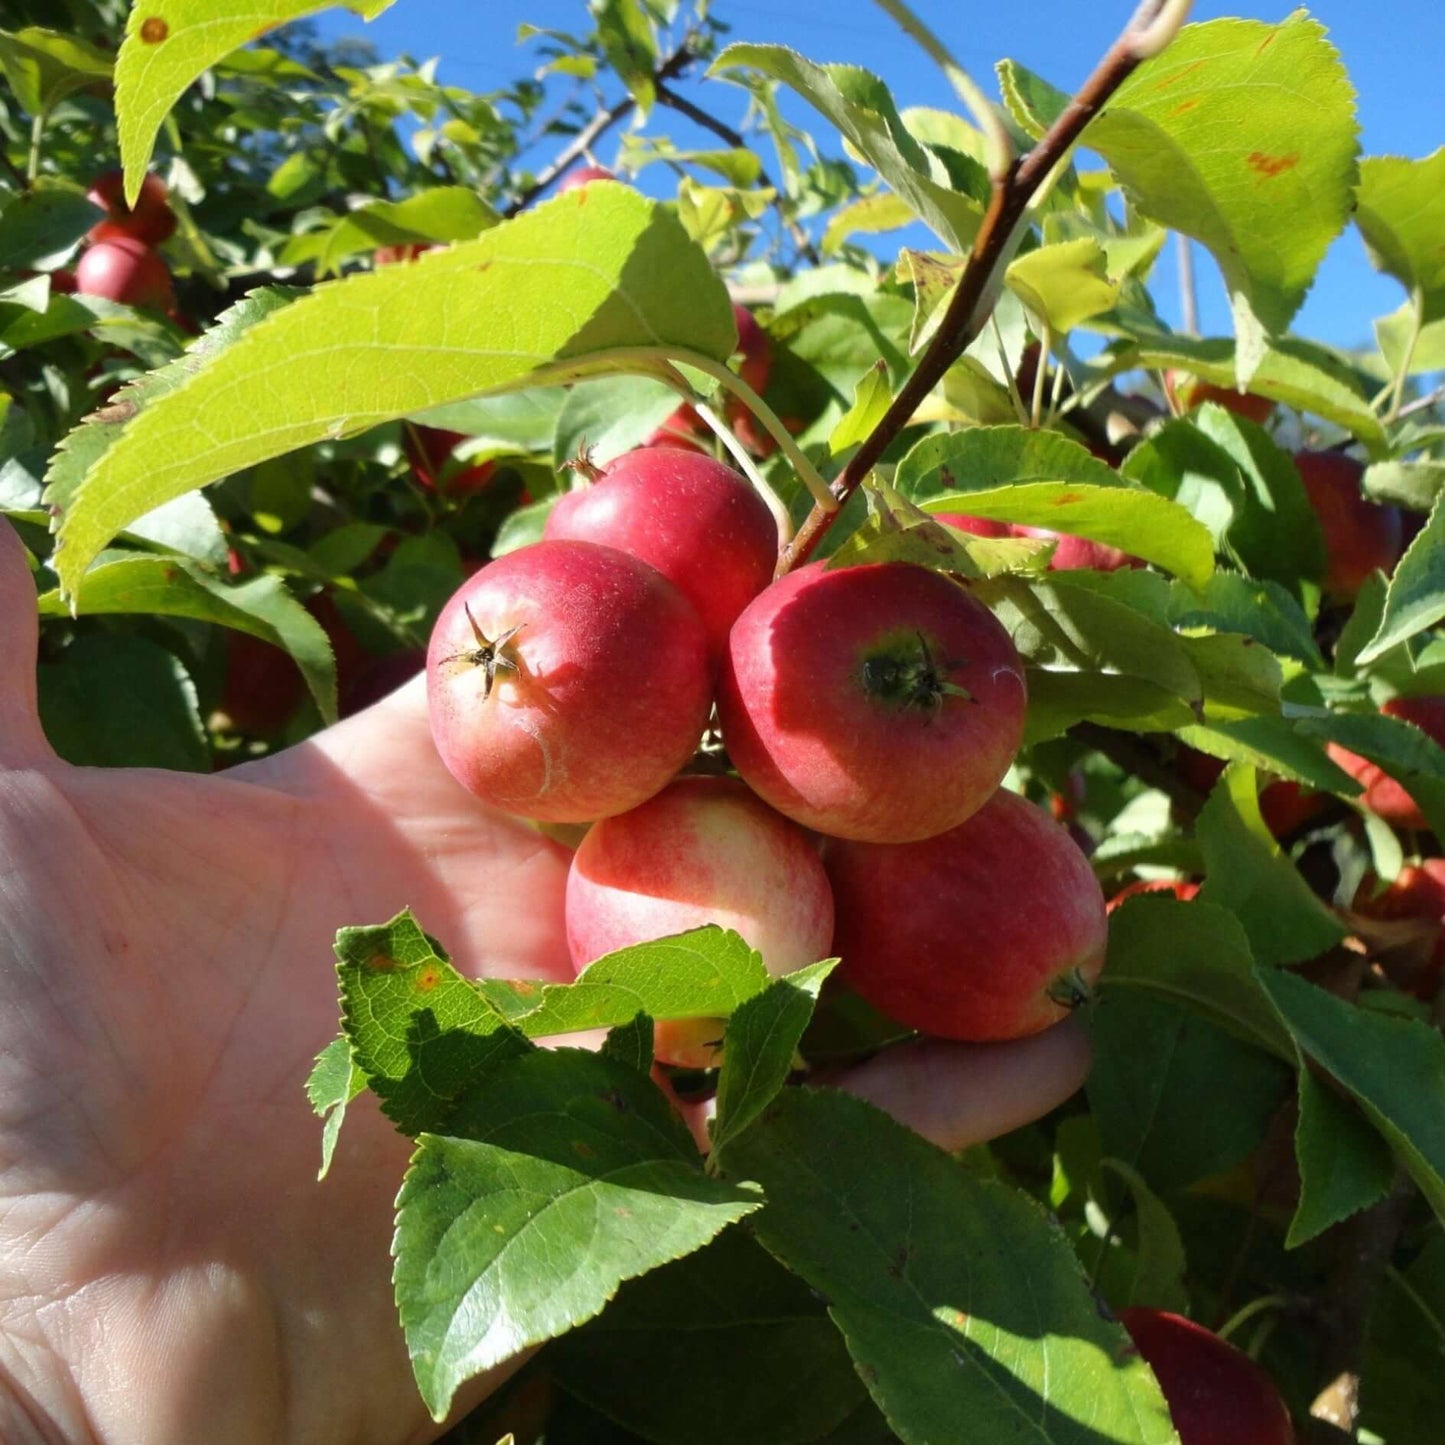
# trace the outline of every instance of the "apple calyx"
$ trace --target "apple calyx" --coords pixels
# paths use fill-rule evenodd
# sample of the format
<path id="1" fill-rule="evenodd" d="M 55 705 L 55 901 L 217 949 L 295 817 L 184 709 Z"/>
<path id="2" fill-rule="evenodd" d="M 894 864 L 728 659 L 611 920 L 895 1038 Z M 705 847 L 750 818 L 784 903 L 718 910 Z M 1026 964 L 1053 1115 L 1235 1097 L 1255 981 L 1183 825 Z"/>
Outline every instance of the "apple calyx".
<path id="1" fill-rule="evenodd" d="M 1094 998 L 1094 991 L 1079 968 L 1075 967 L 1055 976 L 1048 984 L 1045 990 L 1047 997 L 1058 1006 L 1073 1011 Z"/>
<path id="2" fill-rule="evenodd" d="M 484 669 L 483 702 L 489 699 L 495 686 L 497 673 L 501 671 L 519 672 L 520 668 L 516 656 L 504 650 L 513 637 L 522 630 L 523 624 L 518 624 L 507 629 L 495 639 L 488 639 L 476 621 L 468 605 L 464 603 L 463 608 L 476 639 L 477 647 L 450 656 L 446 661 L 450 663 L 459 662 Z"/>
<path id="3" fill-rule="evenodd" d="M 899 655 L 893 646 L 864 658 L 862 666 L 862 678 L 865 690 L 879 701 L 928 712 L 930 721 L 941 710 L 945 698 L 950 696 L 973 702 L 973 696 L 967 689 L 949 681 L 934 660 L 932 652 L 923 633 L 916 631 L 917 655 L 911 658 Z M 966 663 L 949 663 L 949 667 L 966 665 Z"/>
<path id="4" fill-rule="evenodd" d="M 593 450 L 584 440 L 580 445 L 576 455 L 562 463 L 561 469 L 579 480 L 573 488 L 590 486 L 598 481 L 603 474 L 603 468 L 597 465 L 593 458 Z"/>

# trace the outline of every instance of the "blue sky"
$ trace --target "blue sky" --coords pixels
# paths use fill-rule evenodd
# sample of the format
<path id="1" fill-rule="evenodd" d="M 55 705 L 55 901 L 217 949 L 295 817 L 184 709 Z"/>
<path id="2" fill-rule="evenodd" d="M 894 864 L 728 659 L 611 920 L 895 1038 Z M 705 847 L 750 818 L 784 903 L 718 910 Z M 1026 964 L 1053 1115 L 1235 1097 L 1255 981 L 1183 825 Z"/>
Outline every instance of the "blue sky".
<path id="1" fill-rule="evenodd" d="M 1445 54 L 1445 4 L 1438 0 L 1316 0 L 1309 9 L 1328 28 L 1356 87 L 1365 154 L 1426 155 L 1445 142 L 1445 109 L 1439 66 Z M 368 26 L 341 9 L 319 17 L 324 35 L 365 35 L 385 58 L 406 51 L 416 58 L 440 56 L 442 78 L 483 92 L 527 71 L 529 52 L 515 41 L 520 22 L 578 30 L 585 24 L 584 0 L 397 0 L 392 8 Z M 1081 81 L 1133 8 L 1133 0 L 1102 0 L 1088 7 L 1077 0 L 1016 0 L 963 6 L 938 0 L 915 0 L 914 8 L 951 48 L 958 61 L 992 91 L 994 61 L 1009 55 L 1064 88 Z M 732 26 L 731 39 L 776 42 L 793 46 L 814 60 L 861 64 L 884 77 L 900 106 L 918 104 L 957 108 L 949 85 L 872 0 L 806 0 L 768 5 L 765 0 L 715 0 L 714 14 Z M 1295 327 L 1337 345 L 1366 342 L 1371 318 L 1394 309 L 1405 298 L 1398 284 L 1371 271 L 1357 234 L 1350 230 L 1332 247 Z M 1278 22 L 1297 8 L 1290 0 L 1195 0 L 1194 20 L 1232 14 Z M 1203 327 L 1211 333 L 1228 333 L 1228 314 L 1222 286 L 1206 254 L 1197 255 Z M 1155 273 L 1155 289 L 1168 316 L 1176 309 L 1172 249 L 1166 251 Z M 707 88 L 708 106 L 732 123 L 742 116 L 743 96 L 713 84 Z M 668 114 L 656 126 L 682 143 L 691 143 L 686 121 Z M 799 123 L 824 130 L 826 123 L 801 105 L 789 113 Z M 608 160 L 616 141 L 604 139 L 597 153 Z"/>

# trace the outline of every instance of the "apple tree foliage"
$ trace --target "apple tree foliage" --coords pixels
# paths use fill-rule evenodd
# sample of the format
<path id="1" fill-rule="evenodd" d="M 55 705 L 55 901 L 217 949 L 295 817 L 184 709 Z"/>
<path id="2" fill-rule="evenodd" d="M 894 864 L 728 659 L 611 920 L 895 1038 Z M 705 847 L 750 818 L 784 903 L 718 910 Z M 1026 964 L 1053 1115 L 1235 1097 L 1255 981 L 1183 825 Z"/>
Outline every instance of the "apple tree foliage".
<path id="1" fill-rule="evenodd" d="M 601 959 L 572 986 L 466 981 L 419 918 L 336 924 L 342 1027 L 308 1083 L 327 1160 L 349 1101 L 366 1089 L 417 1147 L 397 1201 L 396 1297 L 420 1392 L 439 1417 L 466 1380 L 528 1346 L 546 1347 L 460 1437 L 615 1441 L 1166 1445 L 1175 1438 L 1155 1383 L 1112 1315 L 1129 1304 L 1186 1311 L 1248 1347 L 1280 1382 L 1299 1423 L 1340 1374 L 1358 1380 L 1359 1439 L 1435 1441 L 1445 1318 L 1445 1017 L 1430 921 L 1381 922 L 1356 909 L 1367 874 L 1383 886 L 1445 838 L 1445 749 L 1378 707 L 1394 695 L 1445 693 L 1445 411 L 1434 385 L 1445 362 L 1445 157 L 1362 157 L 1346 63 L 1311 16 L 1200 22 L 1111 76 L 1107 105 L 1032 183 L 1005 235 L 994 207 L 1068 111 L 1069 95 L 1008 59 L 989 100 L 896 0 L 887 5 L 958 86 L 956 111 L 910 107 L 865 70 L 723 37 L 716 19 L 656 0 L 598 3 L 569 32 L 531 31 L 516 84 L 481 94 L 438 80 L 435 65 L 317 41 L 304 0 L 11 0 L 0 37 L 0 505 L 30 550 L 43 626 L 39 699 L 51 741 L 72 762 L 210 770 L 297 740 L 401 677 L 464 571 L 533 539 L 582 448 L 602 462 L 645 440 L 687 394 L 733 423 L 726 445 L 767 478 L 799 523 L 844 504 L 814 544 L 840 562 L 900 558 L 956 573 L 997 611 L 1029 665 L 1029 733 L 1013 781 L 1085 833 L 1110 891 L 1137 875 L 1203 879 L 1199 899 L 1133 898 L 1114 915 L 1086 1095 L 1036 1124 L 952 1158 L 859 1101 L 798 1081 L 798 1069 L 857 1059 L 897 1032 L 825 982 L 829 961 L 776 981 L 738 938 L 711 928 Z M 163 317 L 60 285 L 99 212 L 84 196 L 101 159 L 164 177 L 180 224 L 163 249 L 179 298 Z M 1329 544 L 1289 454 L 1335 447 L 1363 459 L 1365 494 L 1403 510 L 1414 540 L 1349 602 L 1320 589 Z M 1352 226 L 1405 299 L 1352 351 L 1290 329 L 1322 257 Z M 726 1058 L 715 1086 L 712 1149 L 704 1158 L 651 1079 L 651 1019 L 726 1018 Z M 1231 300 L 1231 336 L 1171 329 L 1148 286 L 1171 231 L 1214 259 Z M 1117 546 L 1147 568 L 1050 573 L 1048 540 L 963 536 L 933 519 L 957 511 Z M 1406 834 L 1369 815 L 1328 745 L 1344 744 L 1408 786 L 1431 830 Z M 774 353 L 765 397 L 737 381 L 730 293 L 754 306 Z M 1264 425 L 1213 401 L 1185 414 L 1161 385 L 1166 370 L 1273 402 Z M 560 166 L 591 150 L 627 183 L 552 193 Z M 277 706 L 248 723 L 227 693 L 244 669 Z M 1306 813 L 1271 827 L 1270 789 L 1303 788 Z M 582 1029 L 608 1030 L 600 1053 L 536 1045 Z M 381 247 L 429 247 L 415 259 L 380 265 Z M 425 475 L 417 454 L 440 432 L 449 437 Z M 354 0 L 358 26 L 387 0 Z"/>

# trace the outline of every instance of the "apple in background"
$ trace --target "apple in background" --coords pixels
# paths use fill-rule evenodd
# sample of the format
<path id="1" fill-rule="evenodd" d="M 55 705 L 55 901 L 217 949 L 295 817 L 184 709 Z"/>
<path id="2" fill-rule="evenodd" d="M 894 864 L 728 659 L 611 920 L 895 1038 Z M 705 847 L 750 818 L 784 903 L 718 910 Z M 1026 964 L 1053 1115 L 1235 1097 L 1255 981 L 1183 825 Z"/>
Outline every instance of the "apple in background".
<path id="1" fill-rule="evenodd" d="M 800 828 L 765 805 L 740 782 L 729 778 L 684 776 L 635 809 L 592 826 L 574 856 L 566 889 L 566 923 L 569 948 L 576 969 L 618 949 L 713 923 L 737 932 L 759 953 L 769 971 L 778 976 L 827 957 L 833 930 L 833 896 L 815 844 Z M 663 1020 L 658 1023 L 656 1046 L 659 1059 L 690 1067 L 710 1067 L 718 1062 L 715 1041 L 721 1038 L 722 1021 Z"/>
<path id="2" fill-rule="evenodd" d="M 1107 571 L 1138 567 L 1143 565 L 1137 558 L 1106 544 L 1036 526 L 1015 525 L 1010 528 L 1012 536 L 1058 541 L 1048 565 L 1050 570 L 1065 570 L 1088 569 Z"/>
<path id="3" fill-rule="evenodd" d="M 1132 882 L 1121 889 L 1108 901 L 1107 912 L 1112 913 L 1131 897 L 1152 893 L 1167 893 L 1182 901 L 1190 901 L 1198 895 L 1201 885 L 1195 882 L 1183 880 L 1141 880 Z"/>
<path id="4" fill-rule="evenodd" d="M 577 168 L 566 173 L 557 186 L 557 194 L 562 194 L 585 186 L 596 181 L 617 181 L 616 175 L 608 168 L 593 164 L 589 164 Z"/>
<path id="5" fill-rule="evenodd" d="M 1196 408 L 1207 402 L 1215 402 L 1231 412 L 1261 425 L 1267 422 L 1274 409 L 1272 400 L 1225 386 L 1221 386 L 1201 380 L 1186 372 L 1171 369 L 1164 372 L 1164 387 L 1172 406 L 1182 413 Z"/>
<path id="6" fill-rule="evenodd" d="M 1323 589 L 1328 598 L 1351 601 L 1374 571 L 1391 572 L 1402 552 L 1402 521 L 1398 509 L 1368 500 L 1360 489 L 1365 465 L 1340 452 L 1298 452 L 1293 459 L 1322 528 L 1327 558 Z"/>
<path id="7" fill-rule="evenodd" d="M 541 821 L 582 822 L 627 811 L 661 790 L 694 754 L 711 710 L 711 673 L 706 632 L 692 605 L 652 567 L 615 549 L 581 541 L 542 541 L 495 559 L 462 584 L 441 612 L 431 637 L 427 659 L 429 708 L 433 737 L 444 763 L 463 786 L 498 809 Z"/>
<path id="8" fill-rule="evenodd" d="M 253 737 L 268 737 L 278 733 L 295 714 L 306 693 L 305 683 L 294 661 L 285 650 L 250 634 L 232 631 L 226 638 L 226 667 L 218 709 L 232 730 Z"/>
<path id="9" fill-rule="evenodd" d="M 76 291 L 80 294 L 96 296 L 138 308 L 166 312 L 176 305 L 169 271 L 162 257 L 142 242 L 126 236 L 93 244 L 81 256 L 75 269 Z"/>
<path id="10" fill-rule="evenodd" d="M 429 251 L 437 248 L 439 243 L 433 242 L 414 242 L 382 246 L 374 252 L 374 261 L 377 266 L 389 265 L 413 261 Z"/>
<path id="11" fill-rule="evenodd" d="M 1244 1353 L 1201 1326 L 1179 1315 L 1133 1306 L 1120 1311 L 1119 1318 L 1158 1381 L 1182 1445 L 1295 1445 L 1296 1438 L 1286 1405 L 1268 1374 Z"/>
<path id="12" fill-rule="evenodd" d="M 1005 629 L 978 600 L 941 573 L 902 562 L 829 569 L 815 562 L 777 580 L 748 605 L 733 626 L 719 679 L 718 711 L 724 746 L 743 780 L 777 810 L 813 829 L 836 836 L 899 843 L 930 837 L 960 823 L 989 800 L 1021 746 L 1026 699 L 1023 665 Z"/>
<path id="13" fill-rule="evenodd" d="M 1006 1040 L 1033 1034 L 1059 1021 L 1083 998 L 1103 967 L 1107 942 L 1106 902 L 1089 862 L 1064 829 L 1039 807 L 1002 789 L 965 822 L 940 835 L 898 846 L 825 839 L 823 860 L 833 886 L 837 921 L 832 950 L 842 958 L 836 976 L 897 1022 L 935 1036 L 972 1041 Z"/>
<path id="14" fill-rule="evenodd" d="M 465 434 L 413 423 L 403 426 L 403 449 L 418 485 L 435 492 L 456 446 L 466 440 Z M 440 490 L 448 497 L 457 500 L 479 493 L 491 482 L 496 470 L 495 461 L 488 460 L 458 468 L 445 478 Z"/>
<path id="15" fill-rule="evenodd" d="M 1012 535 L 1010 527 L 1007 523 L 960 513 L 931 513 L 934 520 L 971 535 L 989 539 L 1007 538 Z"/>
<path id="16" fill-rule="evenodd" d="M 1377 765 L 1331 741 L 1326 747 L 1330 758 L 1365 789 L 1359 800 L 1362 806 L 1396 827 L 1425 831 L 1429 825 L 1421 809 L 1403 786 Z M 1382 715 L 1399 718 L 1418 727 L 1437 743 L 1445 747 L 1445 696 L 1393 697 L 1380 707 Z"/>
<path id="17" fill-rule="evenodd" d="M 51 294 L 72 295 L 77 292 L 77 279 L 74 269 L 63 268 L 50 273 Z"/>
<path id="18" fill-rule="evenodd" d="M 1427 1000 L 1434 997 L 1445 978 L 1445 859 L 1429 858 L 1416 865 L 1405 865 L 1391 884 L 1379 891 L 1379 879 L 1370 873 L 1360 884 L 1352 904 L 1354 913 L 1366 919 L 1388 923 L 1417 922 L 1433 926 L 1433 939 L 1427 928 L 1396 940 L 1372 939 L 1382 956 L 1382 964 L 1393 982 Z"/>
<path id="19" fill-rule="evenodd" d="M 176 230 L 176 217 L 168 203 L 169 189 L 157 175 L 146 174 L 134 208 L 126 206 L 122 171 L 118 169 L 107 172 L 96 178 L 86 198 L 108 215 L 88 232 L 87 239 L 91 244 L 128 237 L 152 248 L 166 241 Z"/>
<path id="20" fill-rule="evenodd" d="M 767 334 L 747 308 L 733 302 L 733 313 L 738 335 L 738 375 L 758 395 L 764 394 L 771 372 L 772 360 L 771 346 Z M 666 419 L 660 428 L 649 437 L 645 445 L 652 446 L 668 445 L 685 447 L 695 445 L 693 438 L 709 439 L 712 433 L 690 405 L 683 404 Z M 744 442 L 757 450 L 753 443 L 762 440 L 745 408 L 728 398 L 724 405 L 724 414 Z"/>
<path id="21" fill-rule="evenodd" d="M 425 669 L 426 653 L 418 649 L 409 650 L 367 658 L 349 679 L 345 688 L 339 688 L 338 711 L 340 718 L 352 716 L 386 697 Z"/>
<path id="22" fill-rule="evenodd" d="M 1304 787 L 1294 780 L 1276 779 L 1267 783 L 1259 792 L 1258 800 L 1262 819 L 1272 836 L 1285 839 L 1328 807 L 1329 795 Z M 1177 767 L 1181 778 L 1198 793 L 1208 796 L 1227 766 L 1224 761 L 1187 746 L 1181 746 L 1177 756 Z"/>
<path id="23" fill-rule="evenodd" d="M 598 478 L 561 497 L 545 522 L 543 538 L 586 540 L 614 547 L 652 565 L 694 605 L 707 630 L 714 656 L 720 658 L 737 615 L 771 582 L 778 549 L 778 528 L 767 506 L 741 474 L 711 458 L 677 448 L 637 448 L 611 462 Z"/>

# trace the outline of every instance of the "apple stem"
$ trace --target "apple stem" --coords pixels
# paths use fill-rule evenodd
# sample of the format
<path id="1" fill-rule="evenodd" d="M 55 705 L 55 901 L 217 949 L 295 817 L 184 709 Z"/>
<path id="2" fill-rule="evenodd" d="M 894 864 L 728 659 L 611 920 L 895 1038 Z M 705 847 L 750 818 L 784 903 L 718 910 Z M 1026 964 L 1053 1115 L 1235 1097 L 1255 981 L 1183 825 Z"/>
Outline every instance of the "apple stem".
<path id="1" fill-rule="evenodd" d="M 1271 1311 L 1288 1309 L 1291 1304 L 1289 1298 L 1281 1294 L 1271 1294 L 1253 1300 L 1241 1308 L 1232 1316 L 1215 1332 L 1221 1339 L 1228 1340 L 1256 1316 Z"/>
<path id="2" fill-rule="evenodd" d="M 791 513 L 723 419 L 705 402 L 695 399 L 691 404 L 698 415 L 716 435 L 769 508 L 777 528 L 779 549 L 786 547 L 792 536 L 793 526 Z"/>
<path id="3" fill-rule="evenodd" d="M 1013 368 L 1009 363 L 1004 340 L 995 310 L 989 317 L 1009 393 L 1019 425 L 1027 425 L 1028 411 L 1022 398 Z"/>
<path id="4" fill-rule="evenodd" d="M 1145 58 L 1157 53 L 1170 41 L 1188 9 L 1188 0 L 1143 0 L 1117 39 L 1035 147 L 993 179 L 989 205 L 975 238 L 967 263 L 932 341 L 885 413 L 830 486 L 830 506 L 817 502 L 778 564 L 779 576 L 806 562 L 832 524 L 838 510 L 913 418 L 917 409 L 987 322 L 1002 287 L 1003 270 L 1028 228 L 1030 201 L 1051 178 L 1089 123 Z"/>
<path id="5" fill-rule="evenodd" d="M 1030 409 L 1030 426 L 1035 430 L 1040 428 L 1042 421 L 1044 395 L 1052 342 L 1052 330 L 1050 324 L 1045 320 L 1042 327 Z"/>

